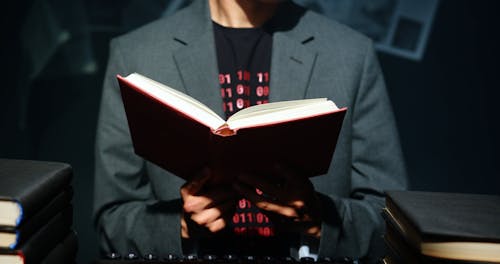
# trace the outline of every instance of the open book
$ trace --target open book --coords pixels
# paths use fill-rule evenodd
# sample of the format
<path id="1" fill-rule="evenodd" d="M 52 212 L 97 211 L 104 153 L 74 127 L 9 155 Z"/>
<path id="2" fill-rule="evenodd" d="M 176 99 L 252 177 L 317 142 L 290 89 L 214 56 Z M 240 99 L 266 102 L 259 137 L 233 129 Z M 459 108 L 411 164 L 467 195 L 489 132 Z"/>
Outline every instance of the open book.
<path id="1" fill-rule="evenodd" d="M 225 120 L 199 101 L 179 91 L 134 72 L 126 77 L 117 76 L 121 91 L 135 152 L 146 159 L 183 178 L 189 178 L 191 174 L 205 166 L 216 166 L 232 169 L 255 171 L 268 169 L 274 164 L 288 164 L 304 172 L 308 177 L 326 173 L 328 169 L 347 108 L 339 109 L 333 102 L 324 98 L 287 101 L 252 106 L 238 112 Z"/>

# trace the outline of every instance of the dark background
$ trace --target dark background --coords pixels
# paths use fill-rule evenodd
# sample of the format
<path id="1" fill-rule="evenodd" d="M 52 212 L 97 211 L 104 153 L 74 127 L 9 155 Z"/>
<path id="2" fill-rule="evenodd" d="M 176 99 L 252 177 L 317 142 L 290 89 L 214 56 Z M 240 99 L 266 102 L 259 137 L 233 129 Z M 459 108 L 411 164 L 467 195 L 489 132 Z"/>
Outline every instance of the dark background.
<path id="1" fill-rule="evenodd" d="M 400 132 L 412 190 L 500 194 L 498 101 L 499 97 L 499 1 L 443 0 L 439 7 L 424 57 L 419 61 L 410 60 L 384 53 L 379 54 Z M 75 204 L 75 227 L 78 233 L 80 245 L 78 263 L 87 263 L 97 256 L 97 238 L 93 229 L 91 216 L 93 195 L 93 148 L 102 80 L 108 54 L 108 43 L 110 39 L 155 18 L 159 9 L 165 8 L 165 1 L 118 1 L 89 0 L 85 1 L 59 1 L 60 21 L 84 21 L 84 26 L 70 28 L 70 39 L 57 46 L 37 72 L 30 65 L 30 54 L 50 50 L 36 37 L 37 29 L 26 32 L 25 24 L 31 15 L 28 11 L 38 1 L 18 1 L 2 15 L 1 59 L 2 81 L 0 87 L 0 157 L 60 161 L 70 163 L 74 168 Z"/>

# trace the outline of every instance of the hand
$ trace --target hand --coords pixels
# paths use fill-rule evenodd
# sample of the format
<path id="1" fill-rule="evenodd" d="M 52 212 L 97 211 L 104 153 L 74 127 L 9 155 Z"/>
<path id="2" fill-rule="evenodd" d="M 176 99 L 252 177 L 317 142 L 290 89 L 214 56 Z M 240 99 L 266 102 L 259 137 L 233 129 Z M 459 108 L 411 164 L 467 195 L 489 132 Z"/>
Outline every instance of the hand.
<path id="1" fill-rule="evenodd" d="M 231 214 L 235 207 L 236 199 L 235 194 L 232 189 L 225 186 L 211 184 L 211 181 L 214 177 L 210 169 L 205 169 L 188 182 L 183 185 L 180 190 L 181 197 L 183 201 L 183 217 L 181 217 L 181 237 L 187 239 L 191 237 L 190 228 L 190 222 L 203 227 L 211 233 L 214 233 L 224 229 Z"/>
<path id="2" fill-rule="evenodd" d="M 319 199 L 310 180 L 306 177 L 288 168 L 280 166 L 277 166 L 269 175 L 251 174 L 241 174 L 237 177 L 237 181 L 233 186 L 240 194 L 261 209 L 271 213 L 270 217 L 276 216 L 274 221 L 277 221 L 276 230 L 287 232 L 296 232 L 318 238 L 321 236 L 321 204 Z"/>

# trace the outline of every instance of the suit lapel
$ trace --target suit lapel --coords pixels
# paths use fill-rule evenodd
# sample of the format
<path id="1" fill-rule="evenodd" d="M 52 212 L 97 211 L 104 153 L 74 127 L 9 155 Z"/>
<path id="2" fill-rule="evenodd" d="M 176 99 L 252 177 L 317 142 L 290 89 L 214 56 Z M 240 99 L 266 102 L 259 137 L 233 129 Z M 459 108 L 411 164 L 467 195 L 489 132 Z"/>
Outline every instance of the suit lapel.
<path id="1" fill-rule="evenodd" d="M 286 32 L 275 32 L 273 38 L 273 47 L 271 63 L 271 86 L 270 101 L 273 102 L 287 100 L 293 100 L 305 98 L 310 79 L 314 66 L 317 54 L 295 39 L 288 37 Z"/>
<path id="2" fill-rule="evenodd" d="M 210 14 L 207 1 L 195 1 L 191 8 L 196 15 L 190 22 L 192 30 L 177 32 L 174 40 L 180 43 L 180 46 L 173 56 L 183 82 L 186 92 L 209 107 L 222 117 L 224 116 L 222 108 L 222 100 L 219 91 L 217 58 Z M 273 34 L 271 65 L 270 102 L 301 99 L 305 97 L 316 59 L 316 52 L 302 43 L 306 39 L 315 39 L 308 32 L 296 27 L 288 27 L 287 15 L 290 11 L 286 5 L 278 16 L 283 24 L 277 26 Z M 290 10 L 295 12 L 297 8 Z"/>
<path id="3" fill-rule="evenodd" d="M 187 93 L 203 103 L 213 110 L 223 118 L 222 101 L 219 91 L 217 64 L 213 38 L 211 30 L 207 32 L 195 41 L 190 42 L 187 46 L 179 50 L 174 56 L 177 66 L 184 84 Z"/>
<path id="4" fill-rule="evenodd" d="M 173 55 L 175 62 L 187 93 L 209 107 L 216 112 L 219 116 L 224 117 L 222 106 L 222 100 L 219 92 L 218 73 L 218 69 L 212 25 L 207 1 L 196 1 L 191 8 L 195 11 L 194 19 L 190 20 L 192 30 L 177 32 L 176 36 L 173 40 L 180 43 L 180 47 Z"/>

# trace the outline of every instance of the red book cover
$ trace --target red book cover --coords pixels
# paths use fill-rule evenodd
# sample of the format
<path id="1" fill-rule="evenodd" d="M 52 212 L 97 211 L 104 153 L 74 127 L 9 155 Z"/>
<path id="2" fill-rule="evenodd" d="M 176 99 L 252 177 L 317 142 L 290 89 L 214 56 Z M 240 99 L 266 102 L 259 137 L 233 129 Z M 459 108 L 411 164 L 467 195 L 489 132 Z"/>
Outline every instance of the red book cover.
<path id="1" fill-rule="evenodd" d="M 179 110 L 159 100 L 119 75 L 118 78 L 135 153 L 178 176 L 186 179 L 204 167 L 219 167 L 226 171 L 265 171 L 276 164 L 285 164 L 299 170 L 308 177 L 324 174 L 328 171 L 347 108 L 321 114 L 313 114 L 309 116 L 281 122 L 264 122 L 256 126 L 241 128 L 236 131 L 229 131 L 228 135 L 220 135 L 221 130 L 213 129 L 198 121 L 195 116 L 191 116 L 185 111 Z"/>

